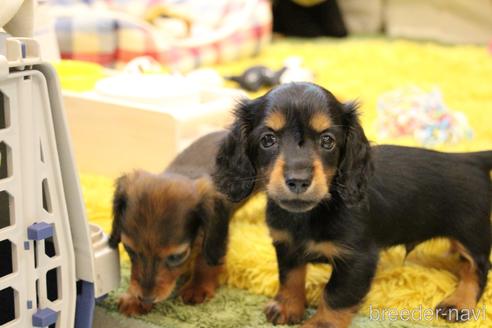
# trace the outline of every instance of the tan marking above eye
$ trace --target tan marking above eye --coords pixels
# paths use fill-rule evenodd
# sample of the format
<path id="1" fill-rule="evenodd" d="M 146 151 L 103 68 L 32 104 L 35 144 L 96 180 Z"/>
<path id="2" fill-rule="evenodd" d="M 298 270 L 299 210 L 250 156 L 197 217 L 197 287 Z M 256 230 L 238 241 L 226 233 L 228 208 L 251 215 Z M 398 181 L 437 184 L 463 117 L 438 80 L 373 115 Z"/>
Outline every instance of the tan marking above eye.
<path id="1" fill-rule="evenodd" d="M 273 112 L 266 117 L 265 121 L 265 125 L 271 129 L 275 131 L 281 130 L 285 125 L 286 123 L 286 118 L 284 114 L 280 112 Z"/>
<path id="2" fill-rule="evenodd" d="M 159 256 L 162 258 L 165 258 L 171 255 L 175 254 L 179 254 L 184 252 L 190 247 L 189 243 L 183 243 L 185 244 L 168 246 L 160 248 L 159 252 Z"/>
<path id="3" fill-rule="evenodd" d="M 320 133 L 324 131 L 332 126 L 332 123 L 330 117 L 323 113 L 318 112 L 313 114 L 311 118 L 309 123 L 312 129 L 317 132 Z"/>
<path id="4" fill-rule="evenodd" d="M 186 253 L 190 253 L 190 249 L 189 244 L 184 244 L 176 248 L 175 252 L 169 255 L 175 255 L 182 254 L 186 252 Z"/>

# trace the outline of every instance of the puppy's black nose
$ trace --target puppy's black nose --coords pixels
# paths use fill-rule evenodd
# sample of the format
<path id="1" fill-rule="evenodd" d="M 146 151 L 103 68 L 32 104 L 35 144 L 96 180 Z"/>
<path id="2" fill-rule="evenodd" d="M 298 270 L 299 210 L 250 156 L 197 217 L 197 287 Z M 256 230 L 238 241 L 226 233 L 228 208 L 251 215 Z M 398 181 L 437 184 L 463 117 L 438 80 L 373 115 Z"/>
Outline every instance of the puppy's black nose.
<path id="1" fill-rule="evenodd" d="M 299 194 L 303 193 L 307 190 L 311 183 L 311 179 L 297 179 L 291 178 L 293 179 L 286 179 L 286 183 L 289 189 L 293 192 Z"/>
<path id="2" fill-rule="evenodd" d="M 153 297 L 139 297 L 140 302 L 146 305 L 149 305 L 154 303 L 155 302 L 155 298 Z"/>

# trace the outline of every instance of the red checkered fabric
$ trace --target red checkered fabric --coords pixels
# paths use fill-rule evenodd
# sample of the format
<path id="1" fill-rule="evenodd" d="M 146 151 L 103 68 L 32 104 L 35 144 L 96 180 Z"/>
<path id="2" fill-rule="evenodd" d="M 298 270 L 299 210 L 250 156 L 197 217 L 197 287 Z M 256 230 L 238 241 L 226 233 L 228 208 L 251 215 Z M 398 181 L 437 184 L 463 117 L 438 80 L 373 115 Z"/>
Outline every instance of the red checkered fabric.
<path id="1" fill-rule="evenodd" d="M 227 4 L 221 8 L 220 18 L 211 32 L 199 37 L 172 40 L 164 39 L 156 27 L 144 21 L 126 14 L 109 10 L 97 12 L 88 8 L 85 15 L 80 5 L 74 10 L 66 7 L 62 10 L 56 11 L 56 30 L 62 58 L 91 61 L 108 66 L 120 65 L 140 56 L 151 56 L 164 65 L 180 71 L 187 71 L 205 65 L 216 64 L 256 54 L 266 45 L 270 42 L 272 22 L 270 2 L 266 0 L 231 0 L 222 2 Z M 207 2 L 200 0 L 189 1 L 201 1 L 202 6 Z"/>

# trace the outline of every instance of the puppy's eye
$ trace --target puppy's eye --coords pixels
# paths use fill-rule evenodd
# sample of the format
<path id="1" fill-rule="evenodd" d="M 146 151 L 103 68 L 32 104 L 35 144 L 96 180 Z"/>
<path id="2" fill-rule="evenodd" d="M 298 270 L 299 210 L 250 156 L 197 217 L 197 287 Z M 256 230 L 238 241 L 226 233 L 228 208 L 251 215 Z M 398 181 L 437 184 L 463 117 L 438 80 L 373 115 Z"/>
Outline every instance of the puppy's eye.
<path id="1" fill-rule="evenodd" d="M 269 148 L 277 144 L 277 137 L 272 133 L 267 133 L 263 135 L 260 141 L 262 147 L 265 148 Z"/>
<path id="2" fill-rule="evenodd" d="M 333 150 L 336 144 L 335 141 L 334 137 L 330 134 L 323 134 L 322 136 L 321 134 L 320 143 L 321 147 L 327 150 Z"/>
<path id="3" fill-rule="evenodd" d="M 175 267 L 180 265 L 189 257 L 190 253 L 190 248 L 188 248 L 184 251 L 179 253 L 172 254 L 167 257 L 165 261 L 168 267 Z"/>

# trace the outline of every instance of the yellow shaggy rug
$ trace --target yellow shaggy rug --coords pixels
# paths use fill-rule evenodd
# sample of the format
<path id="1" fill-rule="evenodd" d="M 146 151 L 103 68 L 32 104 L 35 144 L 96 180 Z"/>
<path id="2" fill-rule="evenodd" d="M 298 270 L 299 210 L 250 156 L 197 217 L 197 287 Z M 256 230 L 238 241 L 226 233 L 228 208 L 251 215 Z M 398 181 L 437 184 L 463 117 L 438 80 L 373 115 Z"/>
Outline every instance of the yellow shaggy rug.
<path id="1" fill-rule="evenodd" d="M 358 99 L 361 103 L 363 125 L 369 138 L 374 144 L 391 143 L 418 145 L 413 139 L 379 140 L 375 126 L 377 99 L 382 93 L 409 85 L 416 85 L 424 88 L 435 86 L 440 88 L 447 106 L 466 115 L 474 132 L 473 138 L 456 144 L 439 146 L 440 150 L 455 151 L 464 151 L 492 149 L 492 56 L 485 47 L 471 46 L 450 46 L 404 41 L 390 41 L 383 39 L 349 39 L 345 41 L 335 41 L 324 39 L 313 41 L 287 40 L 276 41 L 258 57 L 216 67 L 220 72 L 227 75 L 240 73 L 249 66 L 263 64 L 276 69 L 281 67 L 284 59 L 293 55 L 301 57 L 305 65 L 315 73 L 316 80 L 343 100 Z M 369 315 L 370 309 L 431 309 L 455 289 L 457 280 L 453 270 L 458 262 L 458 258 L 447 254 L 447 240 L 437 240 L 420 245 L 405 261 L 403 247 L 397 247 L 383 252 L 375 281 L 364 305 L 361 310 L 362 314 Z M 232 224 L 226 274 L 223 279 L 228 285 L 248 290 L 255 293 L 272 296 L 278 288 L 275 256 L 264 222 L 265 197 L 261 195 L 252 200 L 234 216 Z M 110 231 L 110 209 L 113 183 L 109 179 L 83 174 L 81 178 L 90 220 L 102 226 L 106 231 Z M 330 273 L 329 265 L 311 265 L 308 271 L 308 283 L 307 287 L 309 302 L 315 304 Z M 488 286 L 478 308 L 485 311 L 486 317 L 464 324 L 452 324 L 451 327 L 492 327 L 492 274 Z M 447 326 L 442 320 L 418 322 L 430 326 Z"/>

